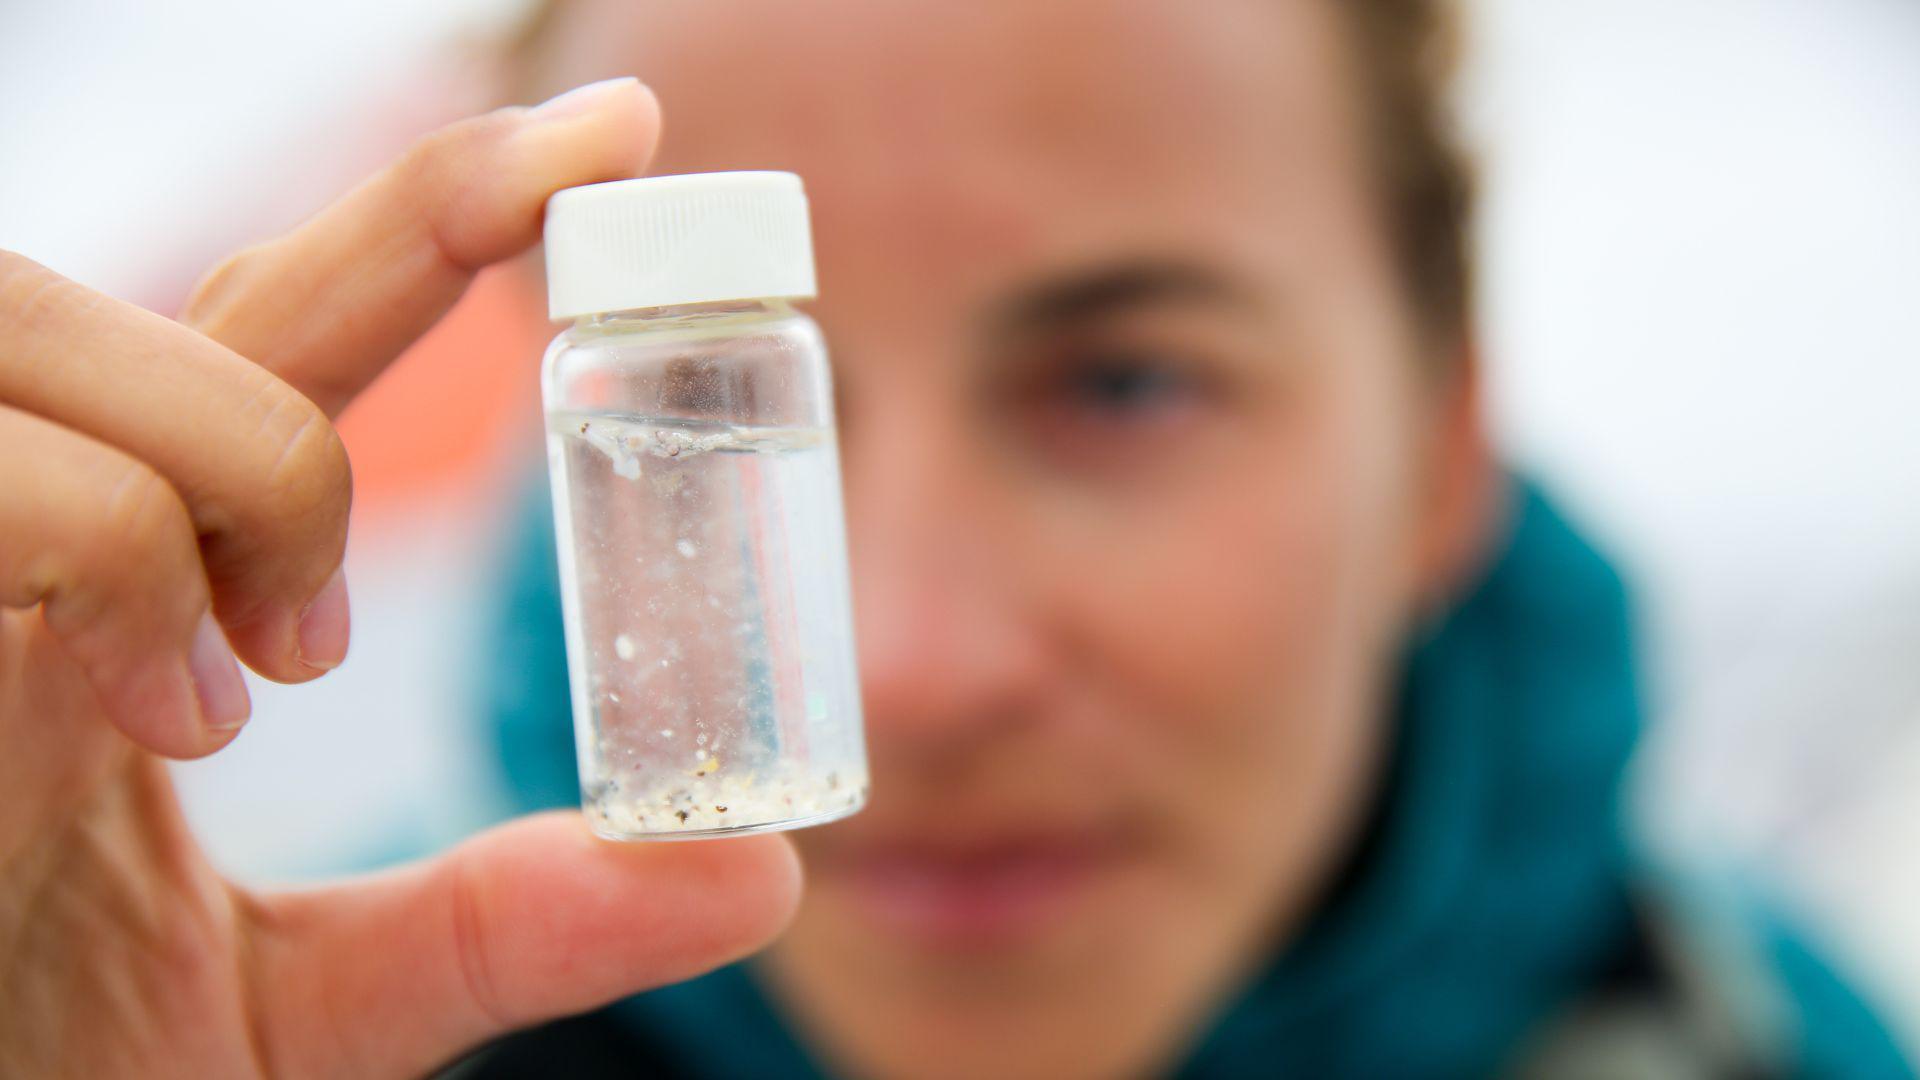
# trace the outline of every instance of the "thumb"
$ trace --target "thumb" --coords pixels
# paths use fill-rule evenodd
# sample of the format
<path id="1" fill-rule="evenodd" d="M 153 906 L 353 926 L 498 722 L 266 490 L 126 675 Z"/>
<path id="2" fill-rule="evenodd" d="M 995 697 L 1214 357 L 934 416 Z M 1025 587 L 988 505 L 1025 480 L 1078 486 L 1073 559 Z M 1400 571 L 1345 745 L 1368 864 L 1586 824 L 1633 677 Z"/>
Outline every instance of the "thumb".
<path id="1" fill-rule="evenodd" d="M 798 901 L 801 874 L 790 844 L 774 836 L 697 843 L 619 844 L 592 837 L 577 814 L 552 813 L 521 820 L 492 831 L 431 862 L 337 887 L 249 899 L 249 964 L 257 1005 L 256 1030 L 269 1075 L 417 1076 L 496 1035 L 703 973 L 761 948 L 785 926 Z"/>

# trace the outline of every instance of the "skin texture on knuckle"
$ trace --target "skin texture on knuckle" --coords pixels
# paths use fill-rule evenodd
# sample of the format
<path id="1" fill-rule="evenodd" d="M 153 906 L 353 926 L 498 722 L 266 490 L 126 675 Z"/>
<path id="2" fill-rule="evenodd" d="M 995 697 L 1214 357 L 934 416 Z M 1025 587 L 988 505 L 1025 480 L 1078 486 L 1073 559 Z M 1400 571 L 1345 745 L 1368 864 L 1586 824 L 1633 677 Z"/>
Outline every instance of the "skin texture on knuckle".
<path id="1" fill-rule="evenodd" d="M 511 194 L 513 186 L 489 168 L 524 121 L 525 110 L 517 107 L 502 109 L 455 123 L 423 138 L 410 149 L 394 169 L 393 181 L 434 243 L 434 247 L 453 269 L 469 274 L 493 261 L 508 242 L 503 228 L 491 224 L 500 221 L 499 205 L 504 193 Z"/>
<path id="2" fill-rule="evenodd" d="M 201 531 L 217 534 L 218 562 L 224 565 L 236 552 L 255 558 L 262 547 L 270 548 L 294 538 L 304 545 L 320 537 L 336 549 L 343 545 L 352 489 L 351 470 L 345 445 L 325 413 L 308 398 L 283 381 L 262 372 L 261 383 L 236 420 L 236 430 L 244 432 L 246 464 L 202 509 Z"/>
<path id="3" fill-rule="evenodd" d="M 0 603 L 21 608 L 47 603 L 49 619 L 72 626 L 93 622 L 130 594 L 150 595 L 156 585 L 184 572 L 197 580 L 194 531 L 179 496 L 158 472 L 143 462 L 45 420 L 0 406 L 0 444 L 12 451 L 10 476 L 0 476 Z"/>
<path id="4" fill-rule="evenodd" d="M 508 1030 L 522 1022 L 519 1014 L 504 1004 L 492 954 L 497 935 L 492 930 L 487 893 L 487 879 L 471 856 L 464 854 L 453 858 L 447 867 L 451 946 L 467 997 L 480 1021 L 489 1030 Z"/>
<path id="5" fill-rule="evenodd" d="M 149 549 L 191 540 L 193 535 L 183 504 L 166 480 L 145 463 L 130 459 L 115 464 L 99 486 L 103 493 L 96 542 L 109 546 L 106 552 Z"/>
<path id="6" fill-rule="evenodd" d="M 263 245 L 255 245 L 236 252 L 224 259 L 204 275 L 194 287 L 182 309 L 180 320 L 190 326 L 197 327 L 215 338 L 219 337 L 223 320 L 231 312 L 231 298 L 244 292 L 243 286 L 255 266 L 260 262 L 266 249 Z"/>
<path id="7" fill-rule="evenodd" d="M 191 504 L 206 576 L 211 583 L 215 610 L 241 658 L 271 677 L 291 677 L 297 673 L 283 654 L 292 648 L 290 619 L 307 605 L 339 565 L 344 554 L 352 492 L 351 470 L 345 445 L 326 414 L 301 392 L 269 373 L 256 369 L 257 383 L 226 422 L 222 467 L 194 491 Z"/>
<path id="8" fill-rule="evenodd" d="M 98 446 L 92 459 L 69 463 L 58 494 L 45 508 L 48 527 L 35 568 L 44 622 L 68 657 L 82 667 L 100 705 L 112 714 L 144 723 L 168 717 L 173 683 L 166 671 L 187 650 L 192 629 L 208 607 L 209 595 L 193 531 L 183 503 L 165 479 L 143 463 Z M 169 753 L 190 754 L 193 746 L 169 744 Z"/>
<path id="9" fill-rule="evenodd" d="M 287 394 L 291 400 L 268 442 L 279 447 L 277 455 L 263 478 L 269 496 L 275 501 L 281 514 L 308 529 L 317 524 L 343 523 L 351 496 L 351 467 L 343 440 L 326 416 L 308 400 L 289 388 Z"/>
<path id="10" fill-rule="evenodd" d="M 49 619 L 61 616 L 93 621 L 111 605 L 128 602 L 127 592 L 162 588 L 161 582 L 183 586 L 182 608 L 202 608 L 206 599 L 197 568 L 196 537 L 183 502 L 168 482 L 144 462 L 114 456 L 114 460 L 102 461 L 87 486 L 98 498 L 74 526 L 80 537 L 73 550 L 77 558 L 68 563 L 49 600 Z"/>

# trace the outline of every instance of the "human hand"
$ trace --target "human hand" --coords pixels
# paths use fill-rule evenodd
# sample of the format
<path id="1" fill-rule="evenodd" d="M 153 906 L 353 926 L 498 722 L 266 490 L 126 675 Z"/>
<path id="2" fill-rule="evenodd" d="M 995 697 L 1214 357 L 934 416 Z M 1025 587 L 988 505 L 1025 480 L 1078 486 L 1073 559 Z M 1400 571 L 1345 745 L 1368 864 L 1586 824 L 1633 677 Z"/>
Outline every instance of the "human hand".
<path id="1" fill-rule="evenodd" d="M 0 791 L 0 1076 L 399 1076 L 419 1074 L 496 1034 L 690 976 L 753 951 L 782 927 L 798 898 L 798 865 L 784 840 L 765 837 L 699 844 L 619 845 L 592 838 L 575 814 L 545 814 L 506 825 L 424 864 L 315 891 L 260 894 L 223 880 L 206 861 L 184 823 L 162 759 L 202 757 L 231 741 L 250 710 L 235 658 L 283 683 L 313 679 L 345 658 L 349 628 L 342 559 L 351 483 L 332 417 L 452 305 L 477 270 L 535 242 L 546 197 L 558 188 L 638 174 L 658 135 L 658 108 L 644 87 L 628 81 L 594 85 L 535 109 L 508 109 L 448 127 L 287 236 L 240 254 L 210 274 L 178 323 L 89 291 L 19 256 L 0 252 Z"/>

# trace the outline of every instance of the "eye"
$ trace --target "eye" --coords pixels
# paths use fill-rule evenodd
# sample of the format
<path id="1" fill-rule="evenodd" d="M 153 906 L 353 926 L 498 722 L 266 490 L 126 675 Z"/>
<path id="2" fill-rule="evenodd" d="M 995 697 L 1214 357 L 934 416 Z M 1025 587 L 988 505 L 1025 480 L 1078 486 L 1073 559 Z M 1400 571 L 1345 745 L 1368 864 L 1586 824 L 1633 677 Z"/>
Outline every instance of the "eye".
<path id="1" fill-rule="evenodd" d="M 1063 359 L 1050 377 L 1053 406 L 1076 413 L 1083 422 L 1128 423 L 1152 423 L 1195 404 L 1203 395 L 1203 382 L 1191 372 L 1192 365 L 1156 349 L 1107 348 L 1077 352 Z"/>
<path id="2" fill-rule="evenodd" d="M 1196 444 L 1187 436 L 1203 430 L 1225 397 L 1217 368 L 1202 353 L 1152 344 L 1076 342 L 1028 360 L 1011 386 L 1004 419 L 1019 425 L 1025 447 L 1035 463 L 1067 475 L 1113 478 L 1148 472 L 1161 474 L 1184 458 Z"/>

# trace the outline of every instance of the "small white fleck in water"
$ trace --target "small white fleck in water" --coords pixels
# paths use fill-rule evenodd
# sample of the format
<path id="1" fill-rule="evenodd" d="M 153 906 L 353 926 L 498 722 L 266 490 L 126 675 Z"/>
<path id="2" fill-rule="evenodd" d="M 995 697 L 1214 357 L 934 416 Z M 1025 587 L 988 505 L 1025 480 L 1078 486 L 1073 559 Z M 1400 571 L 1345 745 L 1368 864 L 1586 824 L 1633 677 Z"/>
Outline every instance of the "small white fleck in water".
<path id="1" fill-rule="evenodd" d="M 623 661 L 631 661 L 636 654 L 636 645 L 632 638 L 625 634 L 621 634 L 616 637 L 614 644 L 616 655 Z"/>
<path id="2" fill-rule="evenodd" d="M 675 547 L 679 554 L 685 558 L 692 559 L 697 555 L 698 549 L 691 539 L 682 538 L 677 541 Z"/>

